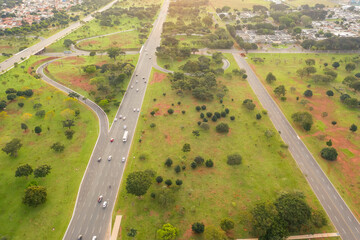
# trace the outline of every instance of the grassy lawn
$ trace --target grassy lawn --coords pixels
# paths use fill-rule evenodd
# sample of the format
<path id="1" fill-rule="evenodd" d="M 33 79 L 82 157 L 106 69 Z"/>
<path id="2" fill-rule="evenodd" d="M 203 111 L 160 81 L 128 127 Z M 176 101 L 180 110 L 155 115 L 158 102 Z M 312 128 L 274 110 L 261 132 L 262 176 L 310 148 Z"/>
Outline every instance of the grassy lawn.
<path id="1" fill-rule="evenodd" d="M 179 239 L 202 239 L 202 237 L 193 235 L 191 231 L 191 224 L 197 221 L 203 222 L 206 226 L 213 225 L 218 227 L 221 219 L 227 216 L 235 220 L 235 229 L 230 235 L 236 238 L 245 238 L 250 236 L 249 232 L 250 228 L 248 221 L 249 210 L 258 200 L 273 200 L 283 191 L 292 191 L 299 190 L 304 192 L 310 205 L 317 210 L 321 207 L 298 168 L 287 149 L 281 147 L 282 143 L 280 138 L 266 114 L 259 120 L 255 120 L 255 115 L 263 110 L 247 82 L 235 77 L 230 78 L 219 77 L 219 79 L 229 90 L 221 105 L 217 99 L 210 102 L 200 102 L 186 94 L 182 97 L 177 94 L 164 74 L 154 70 L 146 93 L 143 106 L 134 137 L 125 172 L 120 190 L 119 199 L 115 209 L 116 213 L 123 215 L 121 235 L 122 239 L 128 239 L 127 233 L 131 227 L 138 230 L 137 239 L 155 239 L 156 230 L 168 222 L 179 228 Z M 164 180 L 171 179 L 175 188 L 175 179 L 183 179 L 183 185 L 175 192 L 176 202 L 168 207 L 161 206 L 157 201 L 151 198 L 150 194 L 164 188 L 164 184 L 156 184 L 155 180 L 145 196 L 140 199 L 126 193 L 125 184 L 127 176 L 130 172 L 151 169 L 155 171 L 157 176 L 163 176 Z M 205 104 L 207 108 L 203 113 L 216 111 L 221 112 L 226 108 L 230 110 L 229 116 L 219 119 L 216 124 L 209 119 L 210 129 L 206 131 L 199 128 L 197 122 L 201 120 L 195 106 Z M 215 164 L 213 168 L 208 168 L 201 166 L 194 170 L 189 166 L 196 156 L 201 156 L 206 160 L 211 158 Z M 226 164 L 226 156 L 237 152 L 243 156 L 243 163 L 239 166 L 230 166 Z M 216 133 L 215 126 L 221 121 L 229 124 L 230 132 L 224 135 Z M 253 112 L 242 107 L 242 101 L 248 98 L 253 99 L 257 106 Z M 227 55 L 232 66 L 225 72 L 230 72 L 237 66 L 231 55 Z M 185 143 L 189 143 L 192 150 L 188 153 L 183 153 L 181 149 Z M 174 162 L 171 168 L 164 167 L 164 162 L 169 156 Z M 174 170 L 175 165 L 186 166 L 186 169 L 177 174 Z M 316 232 L 335 231 L 331 225 L 321 229 L 317 229 Z M 263 135 L 267 129 L 275 132 L 272 137 L 268 138 Z M 192 130 L 199 130 L 200 136 L 196 137 L 192 134 Z M 159 109 L 153 118 L 149 113 L 155 109 Z M 166 112 L 170 108 L 174 108 L 174 114 L 170 115 Z M 138 158 L 142 155 L 146 155 L 145 161 Z M 150 123 L 155 123 L 157 127 L 151 128 Z M 236 120 L 232 121 L 228 117 L 235 116 Z M 302 233 L 306 233 L 308 229 L 304 229 Z M 182 114 L 183 109 L 186 113 Z"/>
<path id="2" fill-rule="evenodd" d="M 0 87 L 0 100 L 6 100 L 5 89 L 12 88 L 18 90 L 33 89 L 34 95 L 29 98 L 19 97 L 9 103 L 6 109 L 2 112 L 0 124 L 0 145 L 2 149 L 7 142 L 15 138 L 20 138 L 23 145 L 16 158 L 8 156 L 1 150 L 0 154 L 0 168 L 2 169 L 0 177 L 0 213 L 0 237 L 5 236 L 9 239 L 61 239 L 66 229 L 71 217 L 79 185 L 86 167 L 98 134 L 98 124 L 96 116 L 85 106 L 74 101 L 69 101 L 67 96 L 28 74 L 27 70 L 32 66 L 36 68 L 36 62 L 45 57 L 34 56 L 17 67 L 2 75 L 2 83 Z M 26 187 L 32 180 L 47 188 L 47 200 L 45 204 L 33 209 L 22 204 L 22 198 Z M 15 171 L 18 166 L 26 163 L 35 168 L 46 163 L 52 167 L 51 173 L 45 178 L 24 177 L 16 178 Z M 75 126 L 71 128 L 76 131 L 72 140 L 67 140 L 64 134 L 62 111 L 67 108 L 80 110 L 79 116 L 75 118 Z M 60 142 L 65 145 L 65 150 L 61 153 L 56 153 L 49 147 L 56 142 Z M 32 107 L 36 103 L 42 103 L 40 110 L 45 110 L 46 116 L 42 118 L 35 116 L 37 110 Z M 35 126 L 42 126 L 42 132 L 39 136 L 33 132 Z M 29 128 L 25 133 L 20 127 L 20 123 L 26 123 Z M 24 107 L 20 108 L 17 103 L 24 102 Z M 4 111 L 8 117 L 4 117 Z"/>
<path id="3" fill-rule="evenodd" d="M 8 57 L 1 55 L 3 53 L 10 54 L 14 54 L 18 52 L 19 52 L 20 48 L 27 47 L 29 47 L 40 41 L 40 39 L 36 39 L 32 37 L 4 37 L 4 36 L 0 38 L 0 62 L 1 62 L 8 58 Z"/>
<path id="4" fill-rule="evenodd" d="M 210 0 L 210 6 L 211 4 L 214 8 L 214 9 L 218 8 L 222 8 L 224 6 L 228 6 L 232 8 L 233 9 L 237 9 L 241 11 L 244 8 L 252 9 L 252 6 L 255 5 L 260 5 L 267 6 L 267 8 L 270 4 L 270 1 L 260 0 L 240 0 L 242 1 L 236 0 L 226 0 L 220 1 L 214 0 Z"/>
<path id="5" fill-rule="evenodd" d="M 46 73 L 53 79 L 76 91 L 90 99 L 96 101 L 96 97 L 105 98 L 109 93 L 98 90 L 97 85 L 90 82 L 97 77 L 101 77 L 101 74 L 98 69 L 97 72 L 92 74 L 87 74 L 81 68 L 88 65 L 96 65 L 100 66 L 107 63 L 114 63 L 114 61 L 106 56 L 96 56 L 92 57 L 88 56 L 82 56 L 78 57 L 67 57 L 52 63 L 48 65 Z M 112 122 L 119 106 L 114 104 L 117 102 L 121 102 L 123 95 L 120 91 L 120 89 L 126 90 L 130 78 L 128 76 L 118 87 L 114 93 L 114 97 L 108 107 L 109 111 L 107 113 L 110 124 Z M 123 58 L 118 58 L 117 62 L 127 62 L 136 65 L 138 57 L 138 55 L 127 55 Z M 105 84 L 103 84 L 113 89 L 112 87 Z"/>
<path id="6" fill-rule="evenodd" d="M 307 4 L 311 7 L 315 5 L 316 4 L 324 4 L 325 6 L 332 7 L 336 5 L 338 5 L 337 4 L 329 0 L 318 0 L 314 1 L 310 0 L 290 0 L 286 2 L 292 6 L 297 7 Z"/>
<path id="7" fill-rule="evenodd" d="M 348 130 L 352 123 L 359 125 L 359 110 L 349 108 L 339 101 L 340 93 L 335 89 L 341 89 L 342 92 L 359 99 L 360 95 L 353 92 L 341 83 L 345 76 L 352 75 L 360 71 L 359 65 L 352 73 L 346 72 L 345 66 L 355 55 L 325 54 L 248 54 L 249 61 L 253 68 L 268 90 L 269 93 L 274 97 L 286 116 L 291 121 L 291 115 L 298 111 L 308 111 L 313 115 L 314 121 L 314 125 L 310 131 L 306 132 L 296 126 L 295 128 L 304 141 L 307 146 L 337 189 L 358 218 L 360 218 L 360 201 L 359 197 L 360 191 L 360 136 L 358 132 L 352 133 Z M 297 69 L 305 66 L 305 59 L 309 58 L 315 59 L 316 63 L 317 73 L 322 74 L 325 62 L 330 65 L 336 61 L 340 62 L 340 67 L 335 71 L 339 74 L 334 82 L 328 85 L 322 84 L 317 84 L 308 78 L 300 79 L 296 74 Z M 319 153 L 326 146 L 325 142 L 332 139 L 333 147 L 337 149 L 339 155 L 337 161 L 331 162 L 322 159 Z M 283 84 L 287 90 L 287 100 L 282 102 L 274 96 L 273 89 L 277 86 Z M 268 72 L 272 72 L 277 78 L 276 82 L 270 85 L 264 81 Z M 253 57 L 259 57 L 265 59 L 265 64 L 256 64 L 250 59 Z M 308 89 L 313 90 L 313 97 L 307 98 L 303 96 L 303 92 Z M 325 94 L 327 90 L 331 90 L 335 93 L 333 97 L 329 97 Z M 307 100 L 308 104 L 301 104 L 302 100 Z M 332 120 L 338 122 L 335 126 L 331 124 Z M 295 91 L 290 91 L 291 87 L 297 88 Z M 299 97 L 298 102 L 295 97 Z M 323 115 L 326 111 L 327 116 Z"/>
<path id="8" fill-rule="evenodd" d="M 174 37 L 179 40 L 181 45 L 183 46 L 187 46 L 193 48 L 202 48 L 206 47 L 201 43 L 201 40 L 202 36 L 192 36 L 182 35 L 178 35 Z"/>
<path id="9" fill-rule="evenodd" d="M 132 31 L 128 32 L 125 32 L 107 36 L 100 37 L 82 41 L 77 44 L 77 45 L 80 49 L 87 50 L 105 50 L 111 47 L 118 47 L 124 50 L 129 49 L 140 49 L 141 45 L 141 44 L 138 37 L 139 32 L 137 31 Z"/>

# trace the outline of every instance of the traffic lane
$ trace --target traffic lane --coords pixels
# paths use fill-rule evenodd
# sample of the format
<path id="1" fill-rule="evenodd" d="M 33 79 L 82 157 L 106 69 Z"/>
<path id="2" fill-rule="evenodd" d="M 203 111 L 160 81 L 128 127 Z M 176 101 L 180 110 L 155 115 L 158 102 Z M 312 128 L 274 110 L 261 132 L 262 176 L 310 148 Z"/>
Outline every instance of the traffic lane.
<path id="1" fill-rule="evenodd" d="M 355 236 L 353 232 L 352 227 L 349 226 L 348 221 L 344 218 L 342 213 L 338 209 L 334 214 L 332 209 L 336 209 L 336 206 L 333 200 L 324 187 L 324 185 L 321 185 L 321 188 L 316 187 L 320 189 L 318 193 L 324 196 L 323 193 L 326 192 L 328 196 L 325 200 L 318 196 L 319 199 L 325 209 L 329 213 L 331 219 L 334 223 L 338 222 L 337 226 L 341 226 L 338 230 L 341 234 L 347 238 L 351 239 Z M 283 137 L 284 141 L 289 140 L 294 143 L 290 143 L 291 147 L 290 150 L 298 149 L 301 154 L 307 153 L 308 155 L 304 160 L 308 159 L 308 162 L 315 161 L 312 156 L 303 143 L 298 137 L 295 131 L 287 120 L 281 119 L 286 117 L 277 111 L 279 113 L 270 116 L 275 126 L 278 127 L 277 125 L 285 125 L 287 129 L 285 128 L 281 135 Z M 242 64 L 248 72 L 249 78 L 249 82 L 252 88 L 253 88 L 257 95 L 265 94 L 264 99 L 259 96 L 259 100 L 266 101 L 262 103 L 264 107 L 269 107 L 266 109 L 273 111 L 278 108 L 275 104 L 273 100 L 268 95 L 260 81 L 255 79 L 255 74 L 249 68 L 247 64 Z M 323 181 L 326 187 L 331 189 L 327 191 L 333 191 L 333 196 L 336 196 L 334 192 L 337 193 L 335 189 L 331 184 L 331 182 L 327 179 L 325 174 L 322 172 L 320 166 L 317 166 L 320 170 L 316 169 L 318 174 L 322 173 L 321 181 Z M 349 221 L 356 218 L 347 216 Z M 300 160 L 298 165 L 304 164 Z M 315 177 L 318 176 L 314 173 L 311 174 Z M 288 132 L 290 126 L 290 132 L 294 132 L 292 134 Z M 339 223 L 339 218 L 343 220 Z M 307 170 L 311 169 L 311 167 L 308 167 Z M 354 229 L 358 229 L 355 225 Z M 312 185 L 315 194 L 316 192 Z M 244 62 L 246 60 L 240 59 Z M 326 180 L 329 181 L 325 184 Z M 270 104 L 270 106 L 265 105 Z M 341 198 L 337 198 L 336 200 Z M 330 203 L 332 206 L 331 208 Z"/>

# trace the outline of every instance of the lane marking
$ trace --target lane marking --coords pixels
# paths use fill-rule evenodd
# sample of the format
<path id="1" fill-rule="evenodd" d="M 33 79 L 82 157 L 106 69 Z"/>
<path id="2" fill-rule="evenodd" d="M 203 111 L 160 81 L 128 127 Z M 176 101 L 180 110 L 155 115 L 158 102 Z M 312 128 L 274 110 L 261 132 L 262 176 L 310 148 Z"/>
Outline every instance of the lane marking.
<path id="1" fill-rule="evenodd" d="M 343 206 L 340 204 L 341 209 L 344 210 Z"/>
<path id="2" fill-rule="evenodd" d="M 350 221 L 351 223 L 352 221 L 352 219 L 348 216 L 347 216 Z"/>
<path id="3" fill-rule="evenodd" d="M 346 234 L 346 232 L 344 228 L 342 227 L 343 232 Z"/>
<path id="4" fill-rule="evenodd" d="M 336 216 L 334 216 L 336 221 L 339 222 Z"/>
<path id="5" fill-rule="evenodd" d="M 360 233 L 358 229 L 357 228 L 356 226 L 355 228 L 358 233 Z"/>
<path id="6" fill-rule="evenodd" d="M 328 207 L 331 211 L 332 210 L 329 204 L 328 203 Z"/>

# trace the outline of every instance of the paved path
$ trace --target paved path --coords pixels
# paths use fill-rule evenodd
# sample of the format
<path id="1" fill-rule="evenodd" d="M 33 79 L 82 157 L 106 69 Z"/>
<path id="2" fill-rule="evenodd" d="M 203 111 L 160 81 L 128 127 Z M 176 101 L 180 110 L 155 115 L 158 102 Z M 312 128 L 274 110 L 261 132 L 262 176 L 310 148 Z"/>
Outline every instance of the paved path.
<path id="1" fill-rule="evenodd" d="M 280 109 L 255 74 L 245 59 L 238 54 L 233 54 L 234 57 L 239 67 L 245 69 L 247 73 L 249 83 L 263 107 L 268 111 L 268 115 L 277 130 L 281 132 L 281 136 L 285 143 L 289 146 L 289 150 L 314 192 L 336 228 L 344 240 L 360 240 L 360 225 L 359 223 L 337 191 L 310 152 L 297 134 Z"/>
<path id="2" fill-rule="evenodd" d="M 110 240 L 117 240 L 120 228 L 121 221 L 122 217 L 122 215 L 117 215 L 115 220 L 114 225 L 111 236 Z"/>
<path id="3" fill-rule="evenodd" d="M 328 238 L 339 237 L 339 234 L 337 233 L 322 233 L 320 234 L 315 234 L 303 235 L 291 236 L 286 239 L 288 240 L 292 240 L 309 239 L 324 238 Z M 258 238 L 251 238 L 249 239 L 236 239 L 239 240 L 258 240 Z"/>
<path id="4" fill-rule="evenodd" d="M 360 53 L 360 50 L 322 50 L 324 51 L 320 50 L 315 51 L 303 49 L 294 48 L 293 50 L 285 49 L 287 48 L 282 49 L 278 48 L 280 49 L 268 49 L 248 50 L 247 54 L 248 53 L 319 53 L 340 54 L 356 54 Z M 244 50 L 239 50 L 234 48 L 228 49 L 215 49 L 203 48 L 198 51 L 202 53 L 210 52 L 214 52 L 231 53 L 231 54 L 236 53 L 246 53 L 246 51 Z"/>

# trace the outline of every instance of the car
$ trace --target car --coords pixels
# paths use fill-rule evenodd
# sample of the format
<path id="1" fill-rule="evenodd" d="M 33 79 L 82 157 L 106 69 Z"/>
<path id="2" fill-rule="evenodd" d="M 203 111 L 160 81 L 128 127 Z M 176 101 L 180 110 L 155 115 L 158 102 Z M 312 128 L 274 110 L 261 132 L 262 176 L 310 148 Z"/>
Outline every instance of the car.
<path id="1" fill-rule="evenodd" d="M 97 240 L 97 238 L 98 237 L 94 236 L 93 235 L 92 240 Z"/>
<path id="2" fill-rule="evenodd" d="M 133 85 L 131 85 L 131 89 L 133 89 Z"/>
<path id="3" fill-rule="evenodd" d="M 127 126 L 125 124 L 123 127 L 125 131 L 127 127 Z"/>
<path id="4" fill-rule="evenodd" d="M 151 57 L 148 58 L 151 59 Z"/>
<path id="5" fill-rule="evenodd" d="M 112 157 L 111 154 L 108 158 L 108 161 L 111 161 Z"/>
<path id="6" fill-rule="evenodd" d="M 133 110 L 135 113 L 136 109 L 136 108 L 134 108 Z"/>
<path id="7" fill-rule="evenodd" d="M 114 122 L 115 122 L 119 119 L 116 118 L 114 118 Z"/>
<path id="8" fill-rule="evenodd" d="M 77 239 L 80 240 L 84 239 L 83 238 L 82 234 L 81 236 L 80 234 Z"/>
<path id="9" fill-rule="evenodd" d="M 145 80 L 145 77 L 143 77 L 143 80 Z"/>
<path id="10" fill-rule="evenodd" d="M 140 89 L 136 89 L 137 93 L 139 90 Z"/>
<path id="11" fill-rule="evenodd" d="M 122 119 L 122 115 L 119 115 L 119 119 Z"/>
<path id="12" fill-rule="evenodd" d="M 124 115 L 123 119 L 125 122 L 126 117 Z"/>
<path id="13" fill-rule="evenodd" d="M 99 202 L 97 203 L 101 203 L 102 199 L 103 201 L 103 196 L 101 195 L 99 196 L 97 201 Z"/>
<path id="14" fill-rule="evenodd" d="M 102 207 L 105 208 L 107 207 L 108 203 L 107 201 L 104 201 Z"/>
<path id="15" fill-rule="evenodd" d="M 97 160 L 99 163 L 102 159 L 102 157 L 99 157 Z"/>
<path id="16" fill-rule="evenodd" d="M 136 83 L 138 83 L 138 80 L 136 80 Z"/>
<path id="17" fill-rule="evenodd" d="M 139 110 L 141 109 L 137 108 L 137 112 L 141 111 Z"/>
<path id="18" fill-rule="evenodd" d="M 125 162 L 126 158 L 124 156 L 122 159 L 122 162 Z"/>
<path id="19" fill-rule="evenodd" d="M 111 137 L 110 142 L 113 142 L 114 140 L 114 138 L 112 138 Z"/>
<path id="20" fill-rule="evenodd" d="M 148 81 L 144 80 L 144 84 L 145 83 Z"/>
<path id="21" fill-rule="evenodd" d="M 135 75 L 138 76 L 138 74 Z"/>

